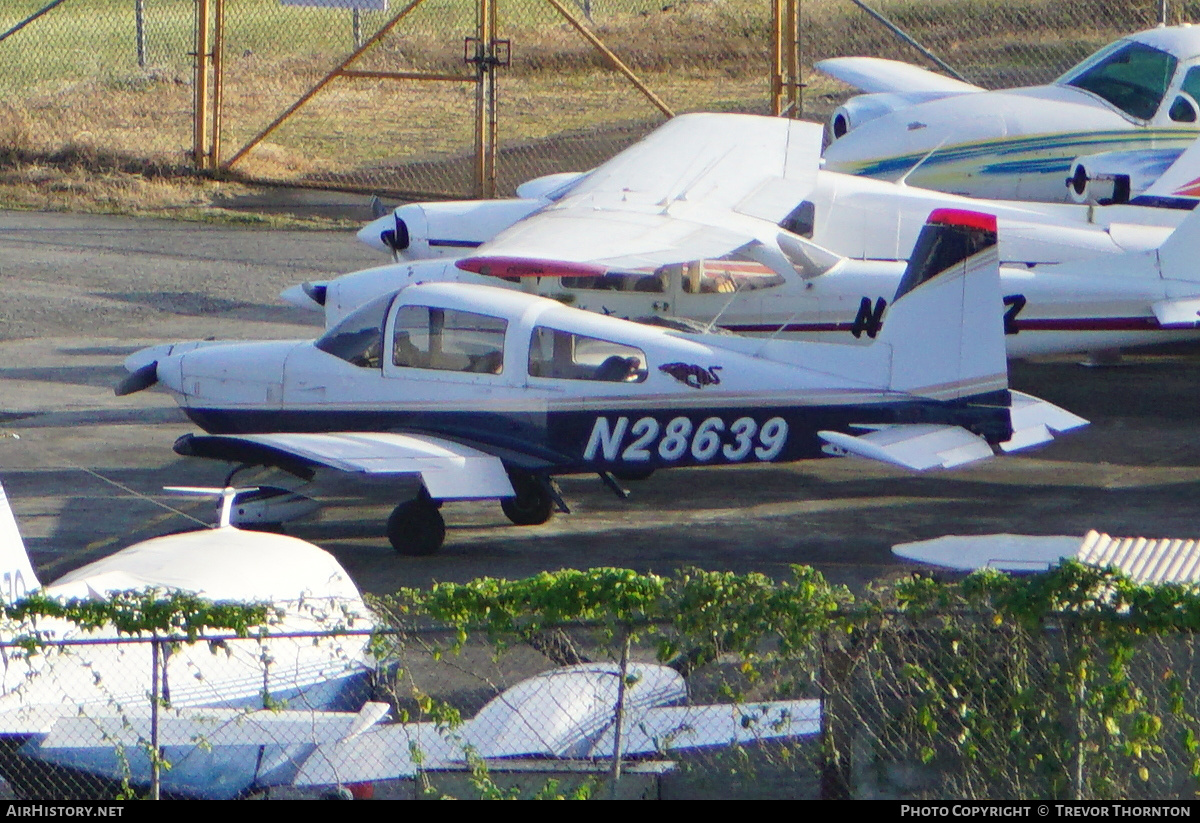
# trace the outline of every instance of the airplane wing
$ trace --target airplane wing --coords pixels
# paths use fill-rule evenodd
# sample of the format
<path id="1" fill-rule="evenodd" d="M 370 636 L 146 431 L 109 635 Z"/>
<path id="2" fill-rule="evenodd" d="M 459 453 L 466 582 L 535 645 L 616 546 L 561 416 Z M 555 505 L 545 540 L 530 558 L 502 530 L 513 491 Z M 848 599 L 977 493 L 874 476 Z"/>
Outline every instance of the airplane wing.
<path id="1" fill-rule="evenodd" d="M 739 252 L 752 258 L 755 246 L 776 247 L 779 225 L 814 187 L 820 160 L 821 126 L 807 122 L 748 115 L 694 114 L 679 116 L 576 182 L 565 196 L 501 233 L 459 267 L 480 273 L 492 260 L 542 260 L 587 263 L 610 268 L 641 268 L 720 257 Z M 828 267 L 842 259 L 797 236 L 789 251 Z"/>
<path id="2" fill-rule="evenodd" d="M 442 500 L 486 499 L 513 496 L 514 492 L 503 462 L 499 457 L 459 443 L 425 435 L 388 433 L 350 432 L 346 433 L 283 433 L 236 435 L 184 435 L 173 446 L 178 454 L 257 465 L 274 466 L 309 480 L 317 469 L 329 469 L 351 475 L 374 477 L 404 475 L 419 476 L 432 498 Z"/>
<path id="3" fill-rule="evenodd" d="M 387 715 L 390 707 L 384 703 L 368 702 L 358 713 L 342 712 L 261 710 L 250 712 L 234 709 L 197 708 L 183 709 L 163 709 L 157 718 L 159 746 L 205 745 L 211 746 L 323 744 L 355 737 L 375 725 Z M 112 748 L 119 745 L 133 747 L 151 739 L 151 717 L 148 712 L 127 712 L 117 715 L 81 715 L 75 706 L 74 715 L 56 720 L 40 746 L 45 749 L 78 748 Z"/>
<path id="4" fill-rule="evenodd" d="M 627 755 L 646 754 L 663 754 L 684 749 L 701 748 L 812 735 L 820 732 L 821 724 L 820 700 L 811 699 L 755 703 L 660 707 L 647 710 L 623 731 L 622 753 Z M 615 735 L 610 728 L 598 740 L 589 753 L 589 757 L 600 758 L 612 756 Z"/>
<path id="5" fill-rule="evenodd" d="M 501 755 L 474 741 L 470 721 L 454 731 L 439 730 L 434 723 L 381 724 L 360 735 L 319 746 L 301 766 L 294 780 L 297 786 L 333 785 L 381 780 L 414 775 L 419 770 L 458 769 L 467 766 L 467 749 L 490 761 L 530 757 L 591 760 L 611 757 L 614 744 L 612 728 L 602 733 L 582 758 L 567 757 L 548 746 L 506 747 Z M 644 709 L 628 719 L 623 733 L 622 752 L 626 756 L 666 754 L 681 750 L 800 737 L 820 732 L 820 703 L 817 699 L 758 703 L 663 707 Z M 551 760 L 546 769 L 555 769 Z"/>
<path id="6" fill-rule="evenodd" d="M 903 62 L 871 57 L 838 57 L 815 62 L 814 67 L 825 74 L 868 93 L 941 92 L 948 94 L 984 91 L 980 87 Z"/>
<path id="7" fill-rule="evenodd" d="M 906 560 L 965 571 L 973 571 L 983 568 L 992 568 L 1008 571 L 1029 572 L 1044 571 L 1077 554 L 1084 539 L 1078 536 L 1033 536 L 1005 534 L 967 536 L 947 535 L 935 539 L 897 544 L 892 547 L 893 553 Z"/>

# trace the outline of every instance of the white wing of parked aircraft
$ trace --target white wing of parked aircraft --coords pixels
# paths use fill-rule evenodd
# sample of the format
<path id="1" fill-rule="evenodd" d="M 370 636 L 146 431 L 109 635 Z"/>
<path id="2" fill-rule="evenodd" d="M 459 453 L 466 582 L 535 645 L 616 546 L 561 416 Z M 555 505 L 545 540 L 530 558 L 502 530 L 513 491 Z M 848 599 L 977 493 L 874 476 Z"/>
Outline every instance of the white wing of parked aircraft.
<path id="1" fill-rule="evenodd" d="M 363 236 L 407 234 L 410 260 L 288 290 L 285 299 L 324 311 L 330 326 L 367 301 L 411 283 L 451 280 L 505 284 L 568 301 L 575 306 L 627 318 L 674 317 L 720 326 L 739 333 L 837 340 L 878 333 L 921 225 L 936 208 L 973 206 L 978 201 L 823 171 L 811 178 L 795 168 L 803 157 L 815 162 L 818 126 L 750 115 L 681 116 L 592 173 L 572 179 L 530 214 L 460 258 L 411 259 L 427 252 L 434 240 L 406 223 L 400 209 L 363 230 Z M 985 208 L 998 214 L 1006 341 L 1011 356 L 1104 350 L 1196 337 L 1200 277 L 1190 262 L 1200 219 L 1192 209 L 1200 190 L 1200 148 L 1194 143 L 1143 196 L 1160 206 L 1044 206 L 986 201 Z M 468 223 L 457 224 L 458 205 L 445 212 L 427 203 L 420 207 L 428 221 L 438 214 L 439 243 L 462 251 L 452 238 L 471 235 Z"/>
<path id="2" fill-rule="evenodd" d="M 985 91 L 981 87 L 901 61 L 869 57 L 839 57 L 822 60 L 815 64 L 821 72 L 867 93 L 907 93 L 958 94 Z"/>
<path id="3" fill-rule="evenodd" d="M 989 568 L 1010 572 L 1038 572 L 1050 569 L 1069 559 L 1101 568 L 1109 567 L 1118 569 L 1137 583 L 1200 585 L 1200 540 L 1168 538 L 1114 537 L 1091 529 L 1084 537 L 999 534 L 969 536 L 951 535 L 893 546 L 893 553 L 907 560 L 962 571 L 972 571 Z"/>
<path id="4" fill-rule="evenodd" d="M 469 753 L 497 769 L 509 758 L 546 758 L 545 769 L 553 772 L 563 760 L 586 761 L 606 760 L 614 755 L 619 667 L 613 664 L 585 664 L 543 672 L 502 692 L 456 729 L 433 723 L 380 724 L 358 735 L 317 747 L 296 776 L 296 785 L 338 785 L 413 776 L 422 770 L 434 771 L 467 767 Z M 756 701 L 735 704 L 687 705 L 687 686 L 679 673 L 665 666 L 636 663 L 630 665 L 622 723 L 621 757 L 662 756 L 693 749 L 781 740 L 813 735 L 820 731 L 820 700 Z"/>

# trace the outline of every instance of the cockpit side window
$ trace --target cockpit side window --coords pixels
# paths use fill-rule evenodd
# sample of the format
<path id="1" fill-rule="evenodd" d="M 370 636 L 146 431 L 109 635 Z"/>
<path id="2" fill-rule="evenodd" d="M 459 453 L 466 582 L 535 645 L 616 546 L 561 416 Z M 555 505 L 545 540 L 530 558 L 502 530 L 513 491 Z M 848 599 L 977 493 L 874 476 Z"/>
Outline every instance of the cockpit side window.
<path id="1" fill-rule="evenodd" d="M 635 347 L 546 327 L 538 326 L 532 332 L 529 357 L 529 375 L 535 377 L 614 382 L 642 382 L 647 378 L 646 358 L 643 351 Z"/>
<path id="2" fill-rule="evenodd" d="M 700 260 L 682 266 L 681 287 L 684 294 L 729 294 L 779 286 L 787 282 L 782 276 L 767 267 L 755 262 L 731 260 Z"/>
<path id="3" fill-rule="evenodd" d="M 665 290 L 666 282 L 662 270 L 653 272 L 643 271 L 612 271 L 599 275 L 562 277 L 562 287 L 569 289 L 660 293 Z"/>
<path id="4" fill-rule="evenodd" d="M 1176 122 L 1196 122 L 1197 114 L 1195 107 L 1196 101 L 1200 101 L 1200 65 L 1188 70 L 1179 90 L 1184 93 L 1176 96 L 1169 110 L 1169 118 Z"/>
<path id="5" fill-rule="evenodd" d="M 375 299 L 352 312 L 318 339 L 314 345 L 318 349 L 347 361 L 353 365 L 365 368 L 381 368 L 384 331 L 384 324 L 395 296 L 394 292 Z"/>
<path id="6" fill-rule="evenodd" d="M 1070 80 L 1067 84 L 1093 93 L 1135 118 L 1147 120 L 1153 117 L 1159 106 L 1174 74 L 1178 61 L 1174 56 L 1140 43 L 1130 42 Z"/>
<path id="7" fill-rule="evenodd" d="M 393 364 L 401 367 L 492 374 L 500 374 L 503 370 L 504 339 L 507 327 L 506 319 L 454 309 L 411 305 L 401 307 L 397 313 L 394 326 L 392 352 Z"/>

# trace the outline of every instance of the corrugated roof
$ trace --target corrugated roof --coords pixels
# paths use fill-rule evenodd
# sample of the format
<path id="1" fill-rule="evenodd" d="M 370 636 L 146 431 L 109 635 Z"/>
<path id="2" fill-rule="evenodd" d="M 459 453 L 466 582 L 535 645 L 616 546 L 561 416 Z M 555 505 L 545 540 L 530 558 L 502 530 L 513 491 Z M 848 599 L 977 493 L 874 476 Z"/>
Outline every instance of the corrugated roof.
<path id="1" fill-rule="evenodd" d="M 1111 566 L 1121 570 L 1137 583 L 1200 583 L 1200 540 L 1132 538 L 1114 537 L 1092 530 L 1086 536 L 1076 555 L 1079 562 L 1102 567 Z"/>

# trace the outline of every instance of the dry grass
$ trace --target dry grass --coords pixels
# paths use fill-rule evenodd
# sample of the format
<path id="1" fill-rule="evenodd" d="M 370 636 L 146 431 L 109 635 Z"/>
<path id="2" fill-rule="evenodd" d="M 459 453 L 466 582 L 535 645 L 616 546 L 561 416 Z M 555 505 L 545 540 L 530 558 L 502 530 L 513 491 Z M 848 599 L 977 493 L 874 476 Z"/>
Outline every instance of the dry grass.
<path id="1" fill-rule="evenodd" d="M 0 168 L 5 193 L 42 174 L 58 175 L 54 183 L 18 198 L 31 203 L 90 198 L 101 208 L 125 209 L 140 196 L 182 211 L 203 207 L 208 184 L 189 177 L 193 96 L 190 58 L 191 0 L 159 0 L 149 5 L 150 66 L 138 68 L 132 54 L 132 4 L 121 0 L 73 0 L 0 46 Z M 471 188 L 474 88 L 471 84 L 362 81 L 337 80 L 235 166 L 235 173 L 254 179 L 349 188 L 467 194 Z M 661 120 L 662 116 L 543 0 L 500 0 L 500 29 L 512 42 L 513 62 L 498 72 L 502 187 L 542 173 L 586 167 Z M 593 11 L 593 30 L 675 110 L 766 111 L 770 6 L 767 0 L 588 0 Z M 1141 29 L 1153 16 L 1153 0 L 876 0 L 875 5 L 977 82 L 993 86 L 1043 82 L 1118 32 Z M 227 7 L 222 158 L 228 158 L 347 54 L 350 47 L 348 11 L 281 6 L 277 0 L 242 0 Z M 474 0 L 428 0 L 353 68 L 465 73 L 462 37 L 474 29 Z M 838 54 L 867 54 L 921 62 L 922 58 L 844 0 L 803 0 L 801 34 L 804 64 Z M 817 117 L 827 113 L 847 90 L 806 70 L 805 113 Z M 0 26 L 41 0 L 8 0 L 0 10 Z M 63 152 L 120 161 L 62 163 Z M 376 30 L 392 13 L 366 15 L 366 35 Z"/>

